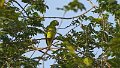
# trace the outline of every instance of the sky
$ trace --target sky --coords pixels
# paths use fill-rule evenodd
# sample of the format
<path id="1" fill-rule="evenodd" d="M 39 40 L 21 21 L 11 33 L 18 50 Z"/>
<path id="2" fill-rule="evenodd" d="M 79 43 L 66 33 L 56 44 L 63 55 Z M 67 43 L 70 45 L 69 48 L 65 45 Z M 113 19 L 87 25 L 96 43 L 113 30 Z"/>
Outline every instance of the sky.
<path id="1" fill-rule="evenodd" d="M 49 8 L 44 15 L 45 16 L 49 17 L 50 16 L 57 16 L 62 17 L 64 13 L 64 11 L 58 10 L 56 10 L 57 7 L 61 8 L 65 5 L 66 5 L 71 1 L 73 0 L 45 0 L 45 2 L 49 7 Z M 80 11 L 76 13 L 74 12 L 70 11 L 66 13 L 64 17 L 71 17 L 79 15 L 85 12 L 86 11 Z M 52 64 L 56 62 L 55 61 L 51 59 L 49 60 L 44 62 L 45 67 L 43 68 L 50 68 L 51 63 Z M 89 2 L 86 1 L 88 0 L 78 0 L 81 2 L 86 5 L 84 6 L 88 9 L 90 9 L 92 7 Z M 59 27 L 65 27 L 70 24 L 72 20 L 63 20 L 63 22 L 61 26 Z M 46 47 L 45 40 L 43 40 L 39 42 L 41 43 L 37 45 L 40 47 L 45 47 L 45 45 Z M 48 23 L 54 19 L 47 19 L 43 22 L 44 24 L 44 25 L 48 26 L 46 25 L 50 24 Z M 64 34 L 62 35 L 66 34 L 68 30 L 70 30 L 70 28 L 65 30 L 58 30 L 58 32 Z M 100 49 L 95 49 L 95 53 L 99 54 L 97 55 L 101 54 L 102 50 Z M 33 56 L 33 57 L 35 56 L 39 56 L 42 54 L 36 51 Z M 33 52 L 29 52 L 29 53 L 24 54 L 28 57 L 30 57 Z M 42 35 L 38 35 L 33 38 L 41 38 L 45 36 Z M 94 14 L 90 12 L 90 13 L 85 14 L 89 16 L 92 15 L 97 16 L 97 14 Z M 97 5 L 96 0 L 92 0 L 92 2 L 96 5 Z M 110 21 L 114 21 L 113 18 L 113 16 L 111 16 L 110 19 Z M 41 65 L 39 66 L 38 67 L 38 68 L 42 68 L 42 65 Z M 56 19 L 60 22 L 61 22 L 61 19 Z M 20 3 L 24 6 L 26 4 Z M 21 0 L 18 0 L 19 3 Z M 83 23 L 85 23 L 84 21 Z"/>

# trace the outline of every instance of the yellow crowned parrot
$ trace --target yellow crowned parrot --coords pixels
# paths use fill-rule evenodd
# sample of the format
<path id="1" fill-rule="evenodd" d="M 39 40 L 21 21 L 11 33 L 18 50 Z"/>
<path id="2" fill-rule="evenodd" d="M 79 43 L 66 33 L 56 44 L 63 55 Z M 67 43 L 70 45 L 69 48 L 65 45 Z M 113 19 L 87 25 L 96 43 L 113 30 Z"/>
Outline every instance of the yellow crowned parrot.
<path id="1" fill-rule="evenodd" d="M 45 34 L 46 38 L 46 42 L 47 46 L 51 46 L 56 33 L 56 26 L 60 25 L 58 24 L 60 23 L 56 20 L 54 20 L 49 23 L 51 24 L 46 27 L 46 33 Z"/>

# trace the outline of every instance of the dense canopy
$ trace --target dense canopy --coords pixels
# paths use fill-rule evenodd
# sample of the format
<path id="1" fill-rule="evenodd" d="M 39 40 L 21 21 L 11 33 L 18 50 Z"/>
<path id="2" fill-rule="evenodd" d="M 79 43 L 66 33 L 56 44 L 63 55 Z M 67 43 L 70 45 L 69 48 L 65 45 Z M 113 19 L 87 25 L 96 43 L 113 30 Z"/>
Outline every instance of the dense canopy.
<path id="1" fill-rule="evenodd" d="M 119 68 L 120 66 L 120 16 L 120 4 L 119 0 L 71 0 L 66 4 L 62 6 L 64 7 L 56 7 L 56 11 L 62 11 L 63 16 L 56 16 L 58 15 L 48 16 L 44 14 L 48 12 L 49 12 L 51 7 L 47 4 L 47 0 L 0 0 L 0 68 L 39 68 L 39 66 L 54 68 Z M 47 20 L 54 21 L 60 22 L 59 23 L 59 25 L 52 27 L 54 38 L 53 36 L 51 42 L 51 46 L 47 46 L 47 43 L 45 42 L 48 38 L 45 36 L 47 32 L 47 26 L 51 27 L 49 21 Z M 56 62 L 49 66 L 44 64 L 45 60 L 46 61 L 51 59 Z M 71 13 L 78 14 L 72 16 L 73 17 L 65 16 L 65 14 L 70 13 L 71 16 L 73 14 Z M 37 51 L 37 55 L 33 55 L 36 53 Z M 53 13 L 57 13 L 58 12 L 53 12 Z M 55 0 L 50 0 L 53 1 Z M 63 1 L 65 0 L 60 0 Z M 86 5 L 87 2 L 87 7 Z M 29 53 L 31 54 L 26 54 Z"/>

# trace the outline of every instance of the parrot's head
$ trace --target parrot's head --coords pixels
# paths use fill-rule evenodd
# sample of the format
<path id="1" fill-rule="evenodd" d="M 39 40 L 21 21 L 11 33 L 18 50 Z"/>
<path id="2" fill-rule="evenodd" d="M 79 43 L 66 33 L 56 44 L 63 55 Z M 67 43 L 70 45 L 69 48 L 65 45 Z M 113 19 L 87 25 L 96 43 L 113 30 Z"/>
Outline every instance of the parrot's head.
<path id="1" fill-rule="evenodd" d="M 60 23 L 56 20 L 52 20 L 54 21 L 51 21 L 50 25 L 54 26 L 58 26 L 59 24 Z"/>

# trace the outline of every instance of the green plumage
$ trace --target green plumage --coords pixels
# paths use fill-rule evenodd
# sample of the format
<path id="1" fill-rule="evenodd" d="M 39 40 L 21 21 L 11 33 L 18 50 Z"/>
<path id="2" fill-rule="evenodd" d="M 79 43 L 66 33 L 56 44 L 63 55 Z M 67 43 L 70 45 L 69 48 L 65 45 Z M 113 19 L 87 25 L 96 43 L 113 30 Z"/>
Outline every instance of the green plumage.
<path id="1" fill-rule="evenodd" d="M 5 0 L 0 0 L 0 7 L 1 9 L 4 5 Z"/>
<path id="2" fill-rule="evenodd" d="M 47 46 L 51 46 L 56 33 L 56 26 L 60 24 L 59 23 L 57 20 L 54 20 L 50 23 L 51 24 L 46 27 L 46 42 Z"/>

